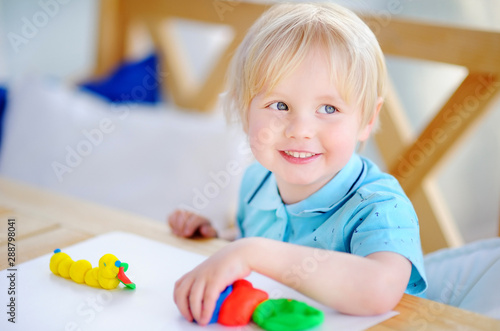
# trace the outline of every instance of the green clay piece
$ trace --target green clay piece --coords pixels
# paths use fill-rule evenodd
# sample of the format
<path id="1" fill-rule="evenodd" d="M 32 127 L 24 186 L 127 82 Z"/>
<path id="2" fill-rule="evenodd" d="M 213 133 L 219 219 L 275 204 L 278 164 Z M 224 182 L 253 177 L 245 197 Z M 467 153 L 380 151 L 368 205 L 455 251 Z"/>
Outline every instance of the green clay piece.
<path id="1" fill-rule="evenodd" d="M 261 328 L 270 331 L 294 331 L 310 329 L 321 324 L 324 320 L 324 313 L 321 311 L 302 302 L 290 299 L 270 299 L 263 302 L 256 307 L 252 316 L 253 321 Z"/>

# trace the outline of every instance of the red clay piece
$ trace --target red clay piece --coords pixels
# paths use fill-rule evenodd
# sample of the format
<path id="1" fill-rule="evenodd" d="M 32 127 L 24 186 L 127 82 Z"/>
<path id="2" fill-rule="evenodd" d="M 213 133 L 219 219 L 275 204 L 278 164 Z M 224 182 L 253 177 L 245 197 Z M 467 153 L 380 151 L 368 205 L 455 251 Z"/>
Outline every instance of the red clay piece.
<path id="1" fill-rule="evenodd" d="M 248 324 L 250 321 L 253 313 L 258 304 L 268 299 L 268 294 L 261 290 L 253 288 L 252 284 L 246 280 L 241 279 L 233 282 L 233 290 L 223 303 L 220 309 L 218 323 L 227 326 L 242 326 Z"/>

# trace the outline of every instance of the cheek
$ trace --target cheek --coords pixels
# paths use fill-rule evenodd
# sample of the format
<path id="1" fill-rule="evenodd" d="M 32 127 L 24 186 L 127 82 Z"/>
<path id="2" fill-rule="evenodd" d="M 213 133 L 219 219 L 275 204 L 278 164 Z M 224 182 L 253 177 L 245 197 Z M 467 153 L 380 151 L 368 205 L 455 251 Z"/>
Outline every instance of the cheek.
<path id="1" fill-rule="evenodd" d="M 282 130 L 282 126 L 276 119 L 271 116 L 264 116 L 262 115 L 258 116 L 254 115 L 249 117 L 248 135 L 252 148 L 261 148 L 268 145 L 274 143 Z"/>
<path id="2" fill-rule="evenodd" d="M 268 126 L 264 125 L 259 125 L 256 124 L 249 126 L 248 137 L 249 135 L 250 145 L 253 150 L 261 150 L 267 146 L 273 143 L 275 139 L 272 130 Z"/>
<path id="3" fill-rule="evenodd" d="M 327 130 L 322 130 L 321 140 L 323 145 L 325 149 L 337 152 L 334 154 L 345 153 L 349 154 L 355 149 L 357 142 L 357 134 L 356 130 L 348 125 L 342 125 L 335 128 L 331 128 Z"/>

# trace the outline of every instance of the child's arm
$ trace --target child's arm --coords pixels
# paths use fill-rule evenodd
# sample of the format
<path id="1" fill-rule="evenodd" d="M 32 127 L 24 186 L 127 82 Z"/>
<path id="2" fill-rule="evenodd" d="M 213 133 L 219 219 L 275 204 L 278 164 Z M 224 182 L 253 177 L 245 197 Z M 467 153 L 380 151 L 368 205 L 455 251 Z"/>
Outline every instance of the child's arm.
<path id="1" fill-rule="evenodd" d="M 182 315 L 189 321 L 195 320 L 204 326 L 209 321 L 218 297 L 225 287 L 236 280 L 248 276 L 253 270 L 293 288 L 319 302 L 346 314 L 365 315 L 379 314 L 391 310 L 400 300 L 407 286 L 411 272 L 411 263 L 401 255 L 390 252 L 378 252 L 365 257 L 356 256 L 352 254 L 323 250 L 256 237 L 242 239 L 232 243 L 208 259 L 176 282 L 174 293 L 174 299 Z"/>
<path id="2" fill-rule="evenodd" d="M 182 210 L 175 210 L 168 218 L 168 223 L 172 230 L 172 233 L 178 236 L 183 237 L 189 238 L 197 235 L 201 235 L 202 237 L 209 238 L 217 237 L 217 232 L 211 224 L 210 220 L 197 214 L 188 211 Z"/>

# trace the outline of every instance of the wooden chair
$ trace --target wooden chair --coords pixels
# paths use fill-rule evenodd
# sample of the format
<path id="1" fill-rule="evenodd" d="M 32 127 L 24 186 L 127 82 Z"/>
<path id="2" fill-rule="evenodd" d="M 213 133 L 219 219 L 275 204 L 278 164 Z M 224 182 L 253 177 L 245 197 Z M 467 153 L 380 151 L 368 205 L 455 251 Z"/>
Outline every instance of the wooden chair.
<path id="1" fill-rule="evenodd" d="M 462 237 L 451 217 L 433 179 L 435 172 L 445 164 L 447 159 L 466 137 L 485 114 L 500 90 L 500 33 L 409 21 L 393 18 L 388 22 L 379 18 L 364 16 L 364 20 L 375 32 L 385 54 L 465 66 L 469 71 L 467 76 L 418 137 L 411 137 L 407 118 L 392 89 L 380 118 L 383 129 L 375 137 L 380 152 L 390 171 L 399 181 L 413 203 L 419 216 L 421 229 L 422 245 L 425 252 L 430 252 L 440 248 L 458 246 L 463 243 Z"/>
<path id="2" fill-rule="evenodd" d="M 446 163 L 447 158 L 486 113 L 490 105 L 500 90 L 500 33 L 409 21 L 391 17 L 361 16 L 376 34 L 385 54 L 453 64 L 467 67 L 469 74 L 418 137 L 411 137 L 407 118 L 395 92 L 391 89 L 380 118 L 383 129 L 374 137 L 389 171 L 398 179 L 413 203 L 420 219 L 422 244 L 425 253 L 441 248 L 462 245 L 462 238 L 446 207 L 433 179 L 433 174 Z M 134 45 L 134 32 L 140 24 L 145 25 L 156 49 L 160 54 L 162 70 L 168 73 L 166 77 L 165 91 L 179 107 L 204 111 L 212 109 L 223 86 L 224 74 L 231 54 L 242 39 L 247 29 L 268 6 L 263 4 L 216 0 L 212 1 L 200 0 L 179 1 L 160 0 L 127 1 L 123 0 L 102 0 L 96 75 L 103 75 L 127 57 Z M 234 38 L 213 68 L 206 81 L 198 82 L 193 80 L 172 36 L 168 20 L 179 17 L 205 22 L 225 24 L 234 28 Z"/>

